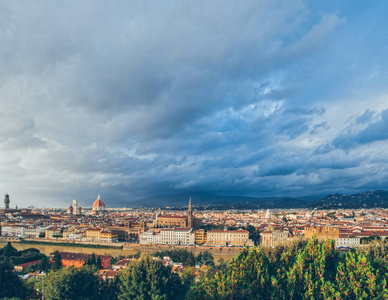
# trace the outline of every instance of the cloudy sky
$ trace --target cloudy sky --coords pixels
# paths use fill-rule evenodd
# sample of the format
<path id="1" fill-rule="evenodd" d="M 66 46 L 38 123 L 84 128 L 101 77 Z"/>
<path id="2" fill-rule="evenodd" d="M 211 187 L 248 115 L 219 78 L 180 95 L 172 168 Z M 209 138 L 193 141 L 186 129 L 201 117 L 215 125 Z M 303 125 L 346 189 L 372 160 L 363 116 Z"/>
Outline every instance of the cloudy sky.
<path id="1" fill-rule="evenodd" d="M 334 192 L 348 193 L 388 188 L 388 40 L 387 27 L 388 3 L 384 1 L 280 1 L 275 0 L 249 1 L 0 1 L 0 195 L 11 194 L 11 206 L 68 206 L 72 199 L 78 199 L 83 206 L 90 206 L 99 193 L 108 206 L 123 205 L 149 195 L 196 191 L 227 195 L 270 196 L 294 196 L 323 195 Z"/>

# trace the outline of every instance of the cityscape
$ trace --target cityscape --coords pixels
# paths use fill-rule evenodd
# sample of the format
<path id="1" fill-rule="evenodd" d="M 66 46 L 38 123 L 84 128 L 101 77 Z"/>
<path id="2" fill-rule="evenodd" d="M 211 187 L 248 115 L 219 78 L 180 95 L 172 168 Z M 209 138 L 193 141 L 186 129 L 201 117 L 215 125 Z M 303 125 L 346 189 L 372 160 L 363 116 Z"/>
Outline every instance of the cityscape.
<path id="1" fill-rule="evenodd" d="M 118 245 L 127 247 L 156 245 L 226 247 L 251 247 L 259 244 L 272 247 L 278 244 L 282 244 L 293 239 L 317 237 L 320 241 L 329 238 L 334 240 L 338 249 L 349 249 L 362 245 L 361 241 L 375 238 L 384 239 L 388 236 L 388 209 L 379 208 L 371 209 L 341 209 L 311 210 L 307 209 L 241 210 L 193 210 L 192 198 L 188 200 L 188 211 L 176 210 L 116 208 L 108 209 L 99 195 L 90 208 L 80 208 L 76 199 L 67 209 L 34 208 L 30 209 L 10 209 L 10 196 L 6 194 L 4 200 L 5 208 L 0 210 L 1 220 L 0 234 L 3 239 L 18 239 L 26 241 L 56 241 Z M 260 234 L 260 239 L 252 240 L 250 232 L 246 230 L 247 225 L 252 227 Z"/>
<path id="2" fill-rule="evenodd" d="M 217 210 L 195 209 L 195 199 L 189 198 L 186 209 L 136 208 L 108 208 L 100 193 L 89 207 L 80 207 L 77 200 L 72 200 L 68 208 L 12 208 L 12 197 L 7 193 L 4 198 L 4 207 L 0 209 L 0 241 L 4 246 L 0 253 L 11 252 L 15 253 L 26 251 L 29 255 L 11 259 L 14 263 L 14 270 L 25 284 L 33 282 L 36 287 L 41 285 L 45 272 L 75 268 L 81 270 L 94 265 L 93 275 L 113 289 L 110 293 L 117 293 L 118 287 L 114 284 L 125 270 L 135 266 L 137 262 L 150 256 L 173 274 L 181 276 L 191 271 L 192 280 L 198 281 L 205 272 L 225 270 L 227 263 L 240 256 L 247 249 L 268 249 L 273 252 L 280 247 L 303 247 L 309 241 L 322 243 L 333 241 L 333 250 L 344 255 L 353 251 L 365 251 L 380 241 L 386 248 L 385 239 L 388 235 L 388 209 L 382 208 L 337 209 L 309 209 L 305 208 L 279 209 L 245 209 Z M 36 292 L 30 293 L 27 298 L 43 297 L 44 291 L 38 288 Z M 186 294 L 196 299 L 203 297 L 203 290 Z M 56 254 L 58 267 L 54 267 Z M 366 195 L 373 195 L 373 192 L 367 192 Z M 102 297 L 101 293 L 94 297 Z"/>
<path id="3" fill-rule="evenodd" d="M 0 0 L 0 300 L 325 300 L 388 299 L 388 24 L 388 1 L 294 0 L 132 1 L 14 1 Z"/>

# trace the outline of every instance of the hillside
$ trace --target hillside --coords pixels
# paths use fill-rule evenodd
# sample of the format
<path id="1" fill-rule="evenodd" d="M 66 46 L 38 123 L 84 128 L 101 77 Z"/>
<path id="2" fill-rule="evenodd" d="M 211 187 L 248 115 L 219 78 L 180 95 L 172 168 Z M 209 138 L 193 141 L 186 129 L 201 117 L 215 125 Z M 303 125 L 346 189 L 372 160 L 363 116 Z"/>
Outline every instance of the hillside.
<path id="1" fill-rule="evenodd" d="M 332 194 L 325 197 L 321 199 L 317 200 L 312 203 L 312 207 L 321 208 L 373 208 L 377 207 L 388 208 L 388 191 L 378 190 L 376 191 L 371 191 L 350 195 L 336 194 Z"/>
<path id="2" fill-rule="evenodd" d="M 145 207 L 143 208 L 157 207 L 164 208 L 168 207 L 175 208 L 184 208 L 188 206 L 188 203 L 190 196 L 192 199 L 193 206 L 197 208 L 216 209 L 254 209 L 277 208 L 290 208 L 307 207 L 308 202 L 301 200 L 287 197 L 275 198 L 263 198 L 240 196 L 223 196 L 204 193 L 180 193 L 182 194 L 168 195 L 157 195 L 142 199 L 131 203 L 131 206 L 136 207 Z"/>
<path id="3" fill-rule="evenodd" d="M 135 201 L 130 203 L 131 206 L 137 208 L 164 208 L 168 207 L 173 208 L 187 208 L 190 196 L 194 207 L 200 209 L 265 209 L 269 208 L 273 209 L 277 208 L 281 209 L 294 208 L 315 208 L 324 209 L 347 208 L 373 208 L 377 207 L 388 208 L 388 191 L 378 190 L 376 191 L 370 191 L 351 195 L 339 194 L 331 194 L 323 198 L 312 201 L 308 201 L 295 198 L 285 197 L 269 197 L 265 198 L 240 196 L 223 196 L 205 193 L 184 193 L 168 195 L 157 195 Z"/>

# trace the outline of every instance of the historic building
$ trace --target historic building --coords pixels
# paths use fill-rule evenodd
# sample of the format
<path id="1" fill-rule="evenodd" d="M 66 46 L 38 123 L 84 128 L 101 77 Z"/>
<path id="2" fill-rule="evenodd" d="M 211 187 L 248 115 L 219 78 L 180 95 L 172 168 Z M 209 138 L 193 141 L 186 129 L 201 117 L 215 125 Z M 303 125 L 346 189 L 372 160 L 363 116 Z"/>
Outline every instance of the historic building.
<path id="1" fill-rule="evenodd" d="M 98 194 L 98 198 L 94 201 L 93 206 L 93 212 L 96 214 L 101 214 L 105 213 L 105 203 L 101 200 L 100 195 L 101 194 Z"/>
<path id="2" fill-rule="evenodd" d="M 100 228 L 88 228 L 85 233 L 86 241 L 97 242 L 117 242 L 118 240 L 118 236 L 117 232 L 106 229 Z"/>
<path id="3" fill-rule="evenodd" d="M 156 229 L 150 230 L 140 235 L 140 244 L 155 244 L 176 245 L 195 245 L 195 235 L 194 231 L 190 228 L 163 228 L 161 229 Z"/>
<path id="4" fill-rule="evenodd" d="M 81 215 L 82 213 L 82 208 L 78 206 L 78 200 L 73 200 L 73 202 L 71 206 L 70 205 L 68 209 L 67 210 L 68 214 L 73 215 Z"/>
<path id="5" fill-rule="evenodd" d="M 206 244 L 207 240 L 207 234 L 203 229 L 199 229 L 195 231 L 195 244 L 198 245 Z"/>
<path id="6" fill-rule="evenodd" d="M 66 267 L 73 266 L 79 268 L 81 267 L 88 262 L 92 254 L 79 253 L 63 252 L 59 252 L 61 259 L 62 266 Z M 100 256 L 101 264 L 103 269 L 110 269 L 111 265 L 111 256 L 105 255 L 95 255 L 96 259 Z M 50 262 L 53 262 L 54 253 L 55 252 L 51 253 L 49 258 Z"/>
<path id="7" fill-rule="evenodd" d="M 7 213 L 14 213 L 19 212 L 22 210 L 18 210 L 17 205 L 15 209 L 11 209 L 10 206 L 10 198 L 8 192 L 5 196 L 4 201 L 4 208 L 2 209 L 0 209 L 0 215 L 5 215 Z M 26 209 L 25 211 L 27 211 Z"/>
<path id="8" fill-rule="evenodd" d="M 4 202 L 5 204 L 4 209 L 7 210 L 9 209 L 10 199 L 9 200 L 9 196 L 7 193 L 5 196 Z"/>
<path id="9" fill-rule="evenodd" d="M 235 231 L 227 230 L 211 230 L 207 231 L 207 240 L 206 244 L 210 246 L 245 246 L 252 245 L 254 244 L 249 241 L 249 232 L 245 230 L 240 229 Z"/>
<path id="10" fill-rule="evenodd" d="M 195 218 L 192 208 L 192 203 L 190 197 L 187 215 L 188 216 L 168 215 L 163 215 L 159 212 L 156 217 L 155 223 L 154 227 L 163 228 L 170 228 L 179 227 L 183 228 L 187 227 L 191 228 L 195 228 L 199 227 L 201 223 L 200 219 Z"/>
<path id="11" fill-rule="evenodd" d="M 277 229 L 271 226 L 268 226 L 265 231 L 261 232 L 261 244 L 264 246 L 271 246 L 271 247 L 276 245 L 285 243 L 289 238 L 290 233 L 287 230 Z"/>
<path id="12" fill-rule="evenodd" d="M 131 222 L 127 221 L 122 225 L 107 226 L 106 228 L 112 231 L 115 231 L 118 235 L 118 240 L 124 242 L 139 242 L 139 240 L 140 234 L 146 231 L 148 227 L 153 227 L 153 226 L 152 222 L 151 224 L 144 222 Z"/>
<path id="13" fill-rule="evenodd" d="M 308 226 L 310 227 L 305 227 L 305 237 L 307 238 L 311 238 L 315 235 L 318 240 L 325 240 L 329 238 L 334 240 L 337 241 L 340 235 L 340 230 L 338 227 L 334 226 Z"/>

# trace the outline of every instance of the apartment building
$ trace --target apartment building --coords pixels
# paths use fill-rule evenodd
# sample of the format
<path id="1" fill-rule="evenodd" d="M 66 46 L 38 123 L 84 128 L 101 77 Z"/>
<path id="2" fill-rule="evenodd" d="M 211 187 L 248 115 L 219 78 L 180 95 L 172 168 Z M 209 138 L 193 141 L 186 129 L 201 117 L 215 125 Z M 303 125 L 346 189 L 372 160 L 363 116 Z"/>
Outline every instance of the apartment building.
<path id="1" fill-rule="evenodd" d="M 148 231 L 140 235 L 140 244 L 156 244 L 177 245 L 195 245 L 195 235 L 194 231 L 190 228 L 164 228 L 166 229 L 152 230 Z"/>
<path id="2" fill-rule="evenodd" d="M 206 244 L 208 245 L 215 246 L 245 246 L 253 244 L 249 241 L 249 232 L 245 230 L 237 230 L 233 231 L 229 230 L 209 230 L 211 231 L 207 231 L 207 240 Z"/>
<path id="3" fill-rule="evenodd" d="M 359 237 L 355 235 L 351 234 L 342 235 L 342 233 L 336 241 L 336 246 L 337 248 L 341 247 L 354 248 L 360 245 L 360 237 Z"/>
<path id="4" fill-rule="evenodd" d="M 117 242 L 118 240 L 118 236 L 117 232 L 108 230 L 107 229 L 97 228 L 88 228 L 85 233 L 86 237 L 86 241 L 95 242 Z"/>
<path id="5" fill-rule="evenodd" d="M 195 231 L 195 244 L 198 245 L 206 244 L 207 240 L 207 233 L 202 229 L 200 229 Z"/>
<path id="6" fill-rule="evenodd" d="M 289 231 L 281 229 L 267 228 L 265 231 L 261 232 L 261 245 L 266 246 L 271 246 L 271 247 L 276 245 L 285 243 L 288 240 L 289 236 Z"/>

